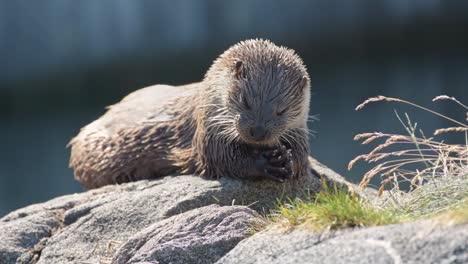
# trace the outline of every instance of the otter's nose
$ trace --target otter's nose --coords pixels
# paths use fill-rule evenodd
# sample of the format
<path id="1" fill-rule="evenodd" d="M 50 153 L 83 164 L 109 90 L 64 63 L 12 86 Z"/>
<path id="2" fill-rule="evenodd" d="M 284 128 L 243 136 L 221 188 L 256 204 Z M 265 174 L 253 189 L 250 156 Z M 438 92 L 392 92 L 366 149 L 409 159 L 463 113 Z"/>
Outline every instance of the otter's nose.
<path id="1" fill-rule="evenodd" d="M 259 141 L 265 139 L 267 132 L 267 130 L 262 126 L 255 126 L 250 128 L 250 134 L 253 139 L 257 141 Z"/>

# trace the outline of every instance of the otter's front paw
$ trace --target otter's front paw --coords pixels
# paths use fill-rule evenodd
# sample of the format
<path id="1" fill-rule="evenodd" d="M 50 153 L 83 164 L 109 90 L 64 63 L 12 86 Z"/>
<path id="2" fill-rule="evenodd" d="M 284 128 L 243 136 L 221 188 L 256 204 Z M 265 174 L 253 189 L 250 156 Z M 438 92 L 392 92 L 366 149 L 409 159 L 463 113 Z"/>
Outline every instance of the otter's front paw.
<path id="1" fill-rule="evenodd" d="M 292 176 L 292 157 L 291 150 L 289 150 L 283 145 L 276 149 L 260 151 L 257 158 L 256 163 L 257 168 L 261 173 L 262 176 L 277 181 L 282 182 Z"/>

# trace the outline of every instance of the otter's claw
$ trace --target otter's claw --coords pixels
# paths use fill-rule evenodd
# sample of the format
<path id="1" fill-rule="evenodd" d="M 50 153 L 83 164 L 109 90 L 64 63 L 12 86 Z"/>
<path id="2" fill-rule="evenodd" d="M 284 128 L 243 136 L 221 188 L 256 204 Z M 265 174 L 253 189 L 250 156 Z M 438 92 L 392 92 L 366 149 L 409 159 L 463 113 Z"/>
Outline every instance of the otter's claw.
<path id="1" fill-rule="evenodd" d="M 291 150 L 289 150 L 283 145 L 279 147 L 280 148 L 265 151 L 261 153 L 261 157 L 264 162 L 262 162 L 263 172 L 263 177 L 282 182 L 292 176 L 292 157 Z"/>
<path id="2" fill-rule="evenodd" d="M 267 166 L 269 167 L 264 170 L 266 177 L 270 178 L 270 179 L 282 182 L 288 178 L 289 178 L 292 172 L 290 169 L 291 168 L 283 167 L 277 167 Z"/>
<path id="3" fill-rule="evenodd" d="M 291 151 L 292 150 L 286 150 L 285 152 L 281 152 L 281 153 L 278 152 L 268 158 L 270 164 L 273 165 L 278 166 L 285 165 L 286 162 L 291 161 L 292 156 Z"/>

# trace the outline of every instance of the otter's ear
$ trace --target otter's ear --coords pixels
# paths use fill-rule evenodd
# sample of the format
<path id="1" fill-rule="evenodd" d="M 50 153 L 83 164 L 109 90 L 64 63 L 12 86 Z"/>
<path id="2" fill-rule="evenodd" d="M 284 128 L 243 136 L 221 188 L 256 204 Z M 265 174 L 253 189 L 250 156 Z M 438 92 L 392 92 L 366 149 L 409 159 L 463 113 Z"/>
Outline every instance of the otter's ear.
<path id="1" fill-rule="evenodd" d="M 234 64 L 234 76 L 237 78 L 243 78 L 245 75 L 244 71 L 243 62 L 241 60 L 237 60 Z"/>
<path id="2" fill-rule="evenodd" d="M 310 78 L 308 76 L 304 76 L 300 78 L 298 82 L 298 87 L 300 87 L 300 89 L 308 89 L 310 85 Z"/>

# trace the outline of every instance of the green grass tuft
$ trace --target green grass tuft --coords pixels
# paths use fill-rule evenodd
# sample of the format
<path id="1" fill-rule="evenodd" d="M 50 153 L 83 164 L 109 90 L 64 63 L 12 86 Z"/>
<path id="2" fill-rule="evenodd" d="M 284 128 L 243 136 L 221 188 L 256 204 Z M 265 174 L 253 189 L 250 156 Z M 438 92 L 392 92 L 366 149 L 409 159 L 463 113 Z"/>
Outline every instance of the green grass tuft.
<path id="1" fill-rule="evenodd" d="M 335 187 L 331 191 L 325 184 L 323 190 L 316 195 L 315 199 L 305 199 L 307 200 L 296 199 L 279 205 L 278 210 L 275 216 L 275 221 L 284 224 L 287 228 L 303 227 L 317 231 L 328 229 L 337 229 L 353 227 L 375 226 L 395 223 L 400 221 L 398 216 L 394 214 L 392 210 L 381 210 L 372 206 L 356 195 L 354 195 L 343 189 Z"/>

